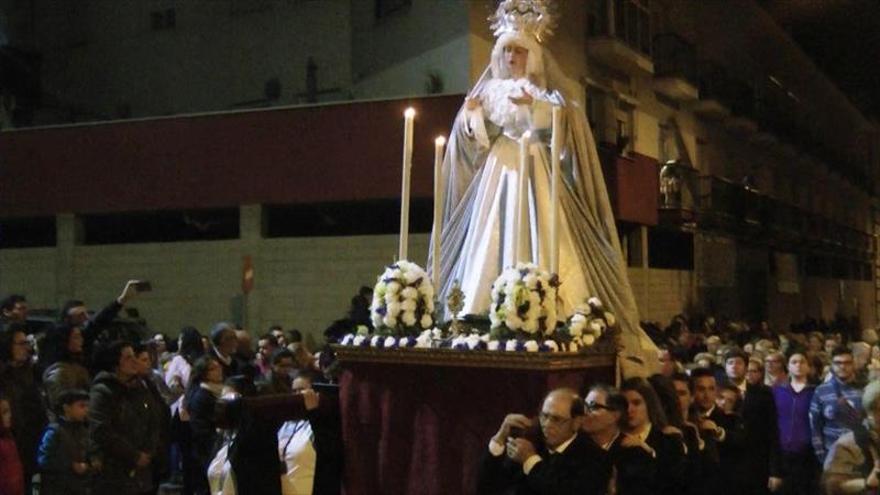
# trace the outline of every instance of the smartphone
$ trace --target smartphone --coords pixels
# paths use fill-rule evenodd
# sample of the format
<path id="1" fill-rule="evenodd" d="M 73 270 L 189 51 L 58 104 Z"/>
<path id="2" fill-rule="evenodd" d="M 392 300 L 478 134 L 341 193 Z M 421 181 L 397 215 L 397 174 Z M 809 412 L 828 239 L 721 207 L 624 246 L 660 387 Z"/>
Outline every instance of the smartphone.
<path id="1" fill-rule="evenodd" d="M 150 282 L 148 281 L 139 281 L 134 284 L 134 288 L 139 292 L 148 292 L 152 290 L 152 286 Z"/>

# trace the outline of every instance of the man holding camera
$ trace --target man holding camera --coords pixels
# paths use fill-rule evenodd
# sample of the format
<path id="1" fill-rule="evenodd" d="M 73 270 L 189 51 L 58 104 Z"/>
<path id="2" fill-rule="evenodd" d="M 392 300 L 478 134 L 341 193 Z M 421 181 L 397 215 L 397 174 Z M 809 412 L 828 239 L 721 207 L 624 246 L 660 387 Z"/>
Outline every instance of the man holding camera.
<path id="1" fill-rule="evenodd" d="M 611 465 L 605 452 L 580 431 L 584 413 L 584 401 L 574 390 L 562 388 L 551 391 L 545 398 L 537 422 L 521 414 L 510 414 L 506 416 L 495 436 L 491 439 L 488 450 L 481 465 L 478 480 L 478 493 L 489 494 L 513 492 L 519 494 L 546 493 L 563 494 L 602 494 L 606 491 L 611 473 Z"/>

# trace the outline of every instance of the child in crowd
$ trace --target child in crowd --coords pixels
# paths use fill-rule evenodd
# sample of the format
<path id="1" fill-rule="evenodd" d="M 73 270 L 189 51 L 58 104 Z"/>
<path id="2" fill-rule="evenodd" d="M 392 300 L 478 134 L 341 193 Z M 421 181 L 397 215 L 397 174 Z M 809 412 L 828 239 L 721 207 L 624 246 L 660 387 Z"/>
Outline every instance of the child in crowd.
<path id="1" fill-rule="evenodd" d="M 0 396 L 0 494 L 9 495 L 24 495 L 24 471 L 12 433 L 12 411 L 10 403 Z"/>
<path id="2" fill-rule="evenodd" d="M 58 400 L 57 421 L 49 425 L 44 432 L 39 448 L 37 460 L 41 471 L 41 494 L 46 495 L 64 494 L 85 495 L 89 493 L 89 480 L 92 469 L 87 459 L 87 449 L 89 436 L 88 423 L 89 394 L 82 390 L 69 390 L 61 393 Z"/>

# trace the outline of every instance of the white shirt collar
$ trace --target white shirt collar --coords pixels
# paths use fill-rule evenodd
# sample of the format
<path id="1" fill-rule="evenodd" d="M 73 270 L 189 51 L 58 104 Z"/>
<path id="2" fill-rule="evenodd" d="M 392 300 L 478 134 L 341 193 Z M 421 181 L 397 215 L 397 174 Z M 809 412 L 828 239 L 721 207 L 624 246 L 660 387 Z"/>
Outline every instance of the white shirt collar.
<path id="1" fill-rule="evenodd" d="M 620 431 L 618 431 L 610 440 L 601 446 L 604 450 L 608 451 L 620 435 Z"/>
<path id="2" fill-rule="evenodd" d="M 709 417 L 712 413 L 716 407 L 714 404 L 710 409 L 702 413 L 701 414 L 702 417 Z"/>
<path id="3" fill-rule="evenodd" d="M 562 454 L 575 439 L 578 436 L 576 432 L 572 437 L 567 440 L 554 449 L 548 449 L 551 453 Z"/>
<path id="4" fill-rule="evenodd" d="M 647 438 L 650 434 L 652 429 L 652 426 L 649 422 L 647 426 L 642 432 L 640 432 L 637 436 L 642 442 L 646 442 Z"/>

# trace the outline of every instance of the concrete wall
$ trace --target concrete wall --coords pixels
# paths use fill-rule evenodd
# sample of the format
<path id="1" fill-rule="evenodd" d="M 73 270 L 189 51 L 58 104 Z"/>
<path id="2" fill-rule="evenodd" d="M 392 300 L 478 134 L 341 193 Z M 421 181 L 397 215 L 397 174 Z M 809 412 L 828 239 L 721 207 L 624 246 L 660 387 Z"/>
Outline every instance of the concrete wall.
<path id="1" fill-rule="evenodd" d="M 665 325 L 677 314 L 684 312 L 694 299 L 694 292 L 696 284 L 695 272 L 691 271 L 638 268 L 630 267 L 628 271 L 630 281 L 639 310 L 641 321 L 655 321 Z"/>
<path id="2" fill-rule="evenodd" d="M 397 253 L 397 235 L 342 237 L 263 239 L 253 235 L 253 218 L 259 209 L 247 206 L 243 211 L 243 234 L 241 240 L 90 246 L 64 245 L 54 248 L 0 250 L 0 293 L 24 293 L 33 308 L 57 308 L 69 298 L 83 299 L 90 308 L 96 310 L 119 295 L 126 281 L 133 278 L 151 280 L 153 292 L 139 295 L 130 305 L 137 308 L 153 330 L 176 334 L 182 326 L 192 324 L 204 332 L 215 322 L 223 320 L 241 320 L 242 255 L 252 255 L 255 275 L 254 290 L 249 294 L 246 318 L 251 332 L 258 333 L 277 323 L 287 328 L 297 327 L 320 341 L 322 331 L 333 321 L 345 316 L 351 299 L 362 285 L 372 286 L 387 264 L 392 262 Z M 420 234 L 410 236 L 409 257 L 424 266 L 429 236 Z"/>

